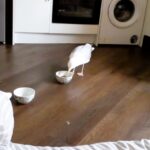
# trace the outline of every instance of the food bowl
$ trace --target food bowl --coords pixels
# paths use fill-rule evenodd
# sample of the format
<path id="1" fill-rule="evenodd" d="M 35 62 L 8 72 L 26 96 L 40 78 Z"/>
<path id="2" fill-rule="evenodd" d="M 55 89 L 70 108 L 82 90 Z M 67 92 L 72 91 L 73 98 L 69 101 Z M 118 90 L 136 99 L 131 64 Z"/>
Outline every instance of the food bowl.
<path id="1" fill-rule="evenodd" d="M 20 103 L 25 104 L 29 103 L 34 99 L 35 95 L 35 90 L 31 88 L 27 87 L 21 87 L 16 89 L 15 89 L 13 93 L 14 95 L 15 100 Z"/>
<path id="2" fill-rule="evenodd" d="M 63 84 L 67 84 L 68 83 L 72 80 L 74 73 L 75 72 L 63 71 L 57 71 L 56 73 L 56 77 L 57 81 Z"/>

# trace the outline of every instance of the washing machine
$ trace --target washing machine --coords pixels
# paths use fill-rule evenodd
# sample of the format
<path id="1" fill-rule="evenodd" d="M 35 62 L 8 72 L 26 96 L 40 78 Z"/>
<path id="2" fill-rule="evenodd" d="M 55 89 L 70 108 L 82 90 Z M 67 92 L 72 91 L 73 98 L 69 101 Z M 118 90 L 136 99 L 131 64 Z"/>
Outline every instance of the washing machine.
<path id="1" fill-rule="evenodd" d="M 99 44 L 119 44 L 130 45 L 128 44 L 139 45 L 140 43 L 140 41 L 142 32 L 145 13 L 146 8 L 147 0 L 103 0 L 102 3 L 101 14 L 100 19 L 100 23 Z"/>

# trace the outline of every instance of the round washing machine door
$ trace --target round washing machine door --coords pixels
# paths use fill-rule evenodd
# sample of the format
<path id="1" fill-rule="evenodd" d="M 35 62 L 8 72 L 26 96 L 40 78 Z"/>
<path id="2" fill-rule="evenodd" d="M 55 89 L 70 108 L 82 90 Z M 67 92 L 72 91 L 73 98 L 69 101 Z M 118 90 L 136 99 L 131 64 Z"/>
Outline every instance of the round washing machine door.
<path id="1" fill-rule="evenodd" d="M 110 21 L 114 26 L 124 28 L 128 27 L 135 23 L 137 21 L 138 17 L 137 3 L 136 0 L 112 0 L 109 7 L 108 13 Z"/>

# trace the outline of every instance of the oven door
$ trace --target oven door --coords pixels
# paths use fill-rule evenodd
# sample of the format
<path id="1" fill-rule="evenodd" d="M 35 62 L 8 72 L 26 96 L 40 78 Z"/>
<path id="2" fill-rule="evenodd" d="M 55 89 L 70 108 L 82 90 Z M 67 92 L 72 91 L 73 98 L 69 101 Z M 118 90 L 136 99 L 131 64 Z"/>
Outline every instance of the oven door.
<path id="1" fill-rule="evenodd" d="M 63 23 L 80 24 L 98 24 L 99 22 L 100 11 L 101 5 L 101 0 L 54 0 L 53 3 L 53 9 L 52 22 L 55 23 Z"/>

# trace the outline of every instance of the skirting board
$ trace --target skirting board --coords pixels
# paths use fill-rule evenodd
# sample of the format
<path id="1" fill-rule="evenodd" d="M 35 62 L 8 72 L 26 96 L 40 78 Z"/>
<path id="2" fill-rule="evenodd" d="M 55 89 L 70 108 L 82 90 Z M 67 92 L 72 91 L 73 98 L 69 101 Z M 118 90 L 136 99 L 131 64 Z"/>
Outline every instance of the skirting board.
<path id="1" fill-rule="evenodd" d="M 86 35 L 80 35 L 64 34 L 43 34 L 27 33 L 14 33 L 13 39 L 13 43 L 15 44 L 20 43 L 36 43 L 34 44 L 39 43 L 43 44 L 52 43 L 95 43 L 96 41 L 96 35 L 94 34 L 90 35 L 92 34 Z"/>

